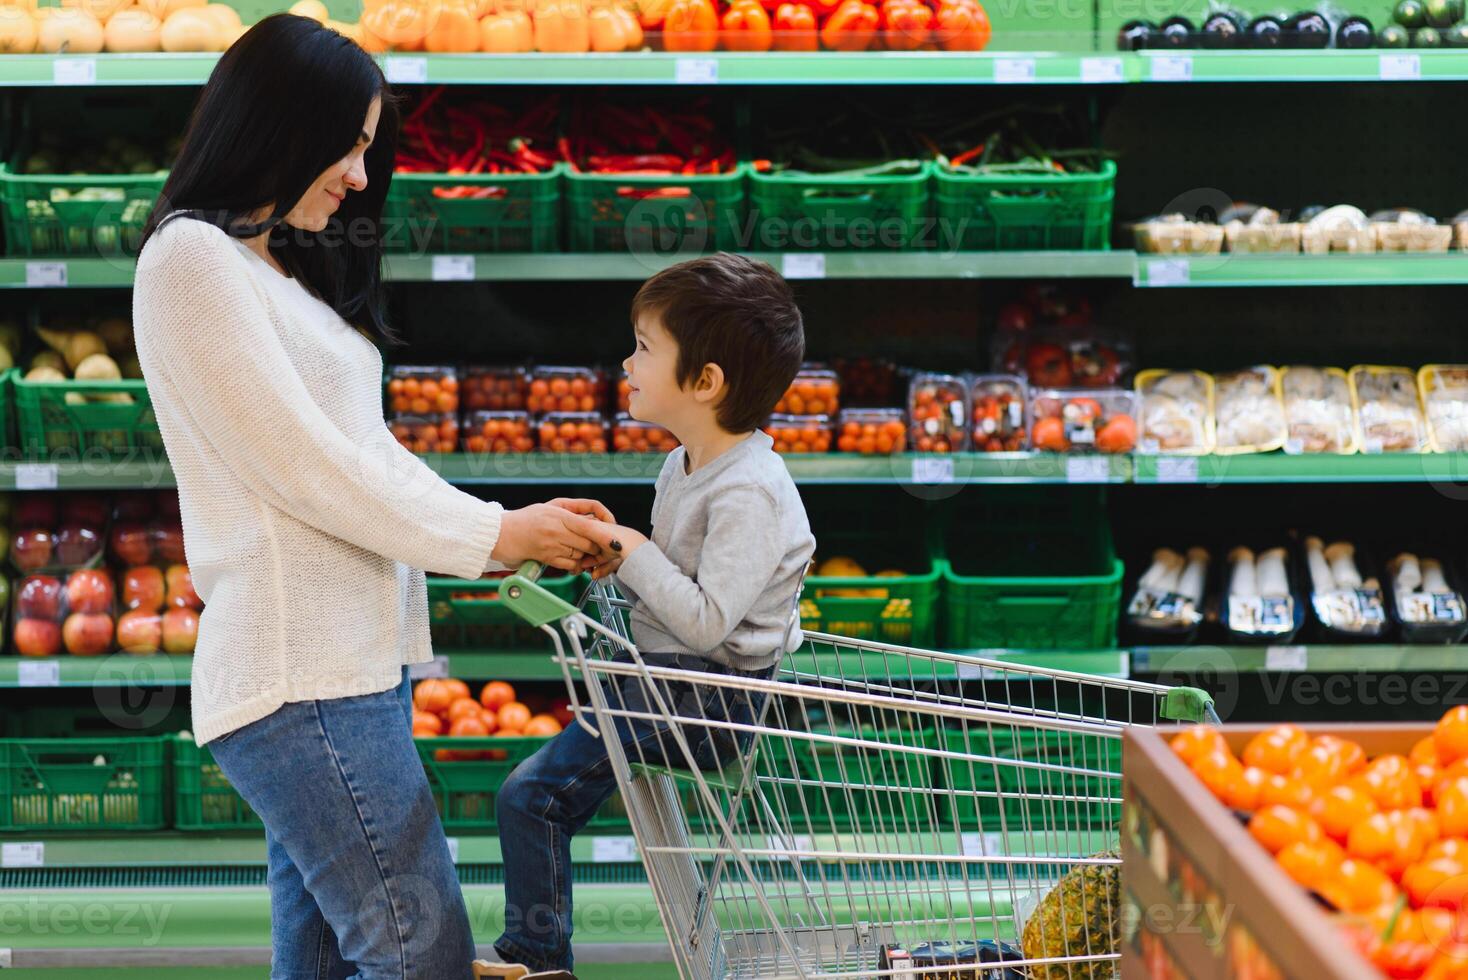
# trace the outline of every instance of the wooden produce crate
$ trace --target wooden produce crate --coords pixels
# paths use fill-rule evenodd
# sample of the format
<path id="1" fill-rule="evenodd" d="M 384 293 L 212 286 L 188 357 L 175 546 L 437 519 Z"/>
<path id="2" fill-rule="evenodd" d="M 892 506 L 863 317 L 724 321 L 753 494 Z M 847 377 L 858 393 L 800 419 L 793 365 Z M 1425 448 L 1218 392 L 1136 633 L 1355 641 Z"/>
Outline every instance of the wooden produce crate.
<path id="1" fill-rule="evenodd" d="M 1123 747 L 1122 894 L 1124 899 L 1121 980 L 1242 980 L 1381 980 L 1381 973 L 1345 942 L 1332 916 L 1302 887 L 1286 875 L 1235 814 L 1218 801 L 1167 744 L 1177 729 L 1127 728 Z M 1389 753 L 1409 754 L 1413 744 L 1433 730 L 1428 724 L 1302 725 L 1312 737 L 1330 733 L 1360 743 L 1370 758 Z M 1231 748 L 1239 755 L 1250 738 L 1271 725 L 1231 725 L 1221 729 Z"/>

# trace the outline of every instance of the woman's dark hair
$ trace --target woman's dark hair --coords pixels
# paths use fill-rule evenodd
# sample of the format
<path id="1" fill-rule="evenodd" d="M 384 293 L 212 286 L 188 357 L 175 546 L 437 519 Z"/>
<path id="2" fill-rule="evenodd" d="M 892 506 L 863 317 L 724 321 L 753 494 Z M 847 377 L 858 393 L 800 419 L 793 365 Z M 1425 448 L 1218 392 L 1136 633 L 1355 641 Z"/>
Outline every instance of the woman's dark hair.
<path id="1" fill-rule="evenodd" d="M 143 233 L 143 245 L 169 214 L 181 210 L 219 227 L 236 238 L 253 238 L 269 230 L 271 251 L 287 270 L 345 319 L 383 345 L 400 341 L 386 321 L 382 275 L 381 214 L 396 154 L 398 115 L 386 78 L 371 56 L 350 39 L 310 19 L 280 13 L 261 20 L 223 54 L 197 101 L 181 151 Z M 367 181 L 366 190 L 349 192 L 324 231 L 315 234 L 284 225 L 282 219 L 323 172 L 354 151 L 372 98 L 382 96 L 381 119 L 364 159 Z M 273 213 L 263 223 L 250 223 L 250 216 L 273 203 Z"/>

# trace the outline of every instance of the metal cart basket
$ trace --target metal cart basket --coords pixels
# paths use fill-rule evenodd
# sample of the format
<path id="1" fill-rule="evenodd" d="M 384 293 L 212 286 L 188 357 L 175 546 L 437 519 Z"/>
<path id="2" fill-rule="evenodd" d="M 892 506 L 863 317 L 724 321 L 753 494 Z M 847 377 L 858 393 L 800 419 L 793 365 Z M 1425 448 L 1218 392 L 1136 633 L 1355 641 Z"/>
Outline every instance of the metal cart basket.
<path id="1" fill-rule="evenodd" d="M 803 646 L 764 676 L 682 669 L 636 649 L 627 627 L 628 604 L 603 584 L 593 585 L 578 608 L 536 586 L 537 566 L 527 565 L 503 587 L 507 603 L 550 636 L 580 724 L 592 731 L 629 731 L 636 740 L 604 739 L 677 967 L 683 980 L 850 980 L 854 978 L 1092 978 L 1112 975 L 1119 909 L 1113 909 L 1104 935 L 1087 936 L 1091 922 L 1048 920 L 1069 937 L 1066 955 L 1023 958 L 1025 922 L 1062 875 L 1078 866 L 1116 866 L 1121 802 L 1121 737 L 1126 726 L 1205 720 L 1212 712 L 1208 696 L 1200 692 L 807 632 Z"/>

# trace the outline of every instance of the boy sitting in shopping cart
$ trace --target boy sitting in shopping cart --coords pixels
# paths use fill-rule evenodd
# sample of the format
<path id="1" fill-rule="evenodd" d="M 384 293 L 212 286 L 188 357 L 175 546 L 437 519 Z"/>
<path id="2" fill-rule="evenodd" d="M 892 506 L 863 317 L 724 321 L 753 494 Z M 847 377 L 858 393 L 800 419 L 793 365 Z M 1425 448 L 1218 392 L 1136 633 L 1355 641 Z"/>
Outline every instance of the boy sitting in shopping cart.
<path id="1" fill-rule="evenodd" d="M 631 606 L 631 636 L 647 665 L 744 677 L 770 678 L 783 655 L 799 647 L 798 592 L 815 544 L 799 493 L 761 425 L 790 385 L 804 357 L 803 322 L 788 283 L 767 264 L 721 252 L 673 266 L 645 281 L 632 303 L 635 350 L 623 363 L 630 387 L 630 415 L 670 430 L 682 445 L 670 453 L 656 482 L 651 536 L 614 524 L 599 524 L 586 532 L 601 549 L 595 577 L 613 575 Z M 506 885 L 506 928 L 495 947 L 507 965 L 478 964 L 479 976 L 571 978 L 570 840 L 617 789 L 614 772 L 603 740 L 574 723 L 513 771 L 498 794 L 497 811 Z M 653 722 L 619 717 L 614 732 L 636 762 L 661 752 L 670 766 L 686 765 Z M 756 709 L 748 700 L 707 685 L 695 710 L 706 718 L 749 724 Z M 633 679 L 611 698 L 646 700 Z M 717 755 L 737 755 L 732 739 Z"/>

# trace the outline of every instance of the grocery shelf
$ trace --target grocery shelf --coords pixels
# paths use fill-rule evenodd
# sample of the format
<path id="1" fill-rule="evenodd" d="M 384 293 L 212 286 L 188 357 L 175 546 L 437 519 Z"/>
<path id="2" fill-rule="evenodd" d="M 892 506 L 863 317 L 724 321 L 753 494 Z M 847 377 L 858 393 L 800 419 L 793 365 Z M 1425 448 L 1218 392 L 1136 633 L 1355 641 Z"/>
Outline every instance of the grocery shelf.
<path id="1" fill-rule="evenodd" d="M 1407 253 L 1300 255 L 1227 254 L 1192 257 L 1137 255 L 1134 284 L 1139 287 L 1254 287 L 1415 285 L 1468 284 L 1468 253 L 1449 252 L 1445 253 Z"/>
<path id="2" fill-rule="evenodd" d="M 1133 457 L 1133 482 L 1140 484 L 1165 483 L 1198 483 L 1208 485 L 1250 483 L 1381 483 L 1454 482 L 1468 480 L 1468 453 L 1423 454 L 1392 453 L 1347 455 L 1325 454 L 1295 454 L 1276 453 L 1193 457 L 1137 456 Z"/>
<path id="3" fill-rule="evenodd" d="M 1443 50 L 1316 50 L 1294 51 L 1247 50 L 1227 51 L 1146 51 L 1126 56 L 1125 74 L 1127 82 L 1365 82 L 1389 80 L 1408 81 L 1447 81 L 1468 79 L 1468 52 Z"/>
<path id="4" fill-rule="evenodd" d="M 159 654 L 144 656 L 125 654 L 116 654 L 102 657 L 80 656 L 63 656 L 39 658 L 0 655 L 0 688 L 31 687 L 98 687 L 187 686 L 190 682 L 193 656 Z"/>
<path id="5" fill-rule="evenodd" d="M 1384 645 L 1198 646 L 1137 647 L 1131 650 L 1131 669 L 1134 674 L 1181 673 L 1208 671 L 1220 674 L 1238 674 L 1268 672 L 1348 673 L 1408 673 L 1462 671 L 1468 664 L 1468 646 Z"/>

